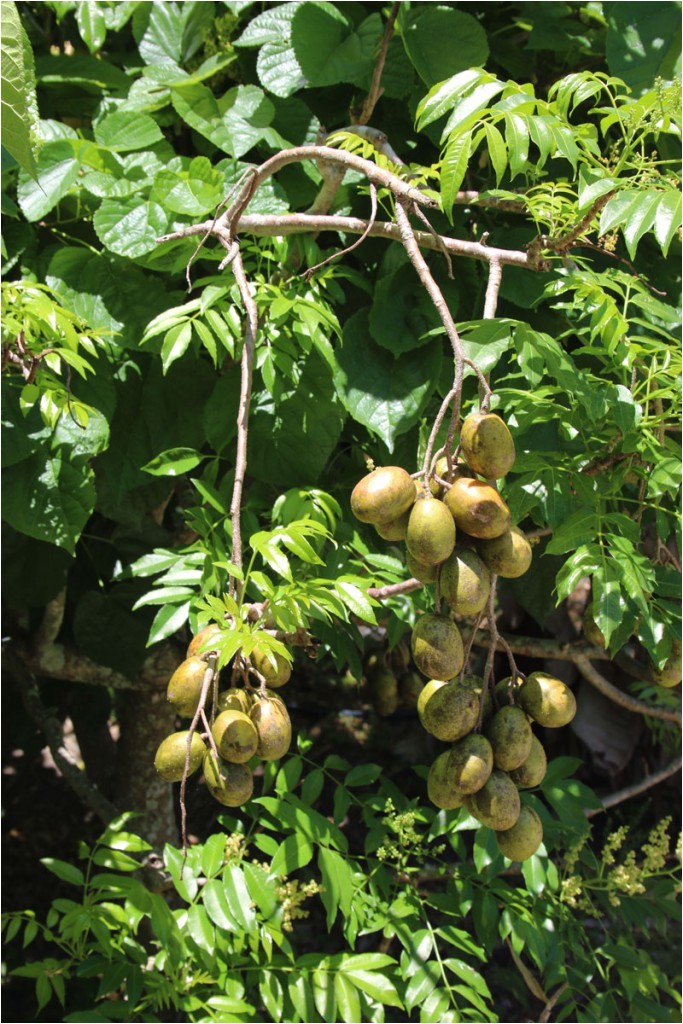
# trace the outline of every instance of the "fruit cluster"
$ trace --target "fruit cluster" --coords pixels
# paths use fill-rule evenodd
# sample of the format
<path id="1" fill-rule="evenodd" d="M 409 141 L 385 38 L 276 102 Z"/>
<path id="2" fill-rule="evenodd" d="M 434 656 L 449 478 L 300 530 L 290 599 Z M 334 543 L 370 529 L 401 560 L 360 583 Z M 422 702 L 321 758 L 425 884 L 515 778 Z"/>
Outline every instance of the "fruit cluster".
<path id="1" fill-rule="evenodd" d="M 258 688 L 232 686 L 218 694 L 210 735 L 188 730 L 172 733 L 161 742 L 155 757 L 155 768 L 166 781 L 175 782 L 182 780 L 187 765 L 187 776 L 202 767 L 207 789 L 219 803 L 229 807 L 239 806 L 249 800 L 253 792 L 253 774 L 247 763 L 255 756 L 266 761 L 277 760 L 290 750 L 291 724 L 284 701 L 274 690 L 286 685 L 292 672 L 289 663 L 279 655 L 256 648 L 249 657 L 249 663 L 264 683 Z M 214 624 L 202 629 L 190 643 L 185 659 L 173 674 L 168 684 L 167 699 L 179 716 L 194 719 L 204 692 L 212 641 L 220 634 L 220 628 Z"/>

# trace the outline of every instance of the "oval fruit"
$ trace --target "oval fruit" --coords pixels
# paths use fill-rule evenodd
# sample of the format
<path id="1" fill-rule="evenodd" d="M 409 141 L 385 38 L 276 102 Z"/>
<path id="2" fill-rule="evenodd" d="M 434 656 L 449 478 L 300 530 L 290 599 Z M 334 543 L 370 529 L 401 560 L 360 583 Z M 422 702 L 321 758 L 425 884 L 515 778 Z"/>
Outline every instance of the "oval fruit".
<path id="1" fill-rule="evenodd" d="M 154 766 L 160 776 L 168 782 L 177 782 L 182 780 L 187 756 L 187 741 L 189 734 L 189 730 L 174 733 L 165 738 L 159 746 L 154 759 Z M 195 731 L 191 738 L 188 776 L 194 773 L 200 766 L 206 750 L 205 743 Z"/>
<path id="2" fill-rule="evenodd" d="M 467 687 L 475 692 L 481 702 L 483 693 L 483 705 L 482 720 L 484 721 L 489 718 L 494 709 L 490 686 L 485 685 L 482 677 L 471 674 L 460 676 L 460 684 Z"/>
<path id="3" fill-rule="evenodd" d="M 571 722 L 576 712 L 576 702 L 573 692 L 563 681 L 541 672 L 531 673 L 519 689 L 516 699 L 521 708 L 539 724 L 548 728 L 559 728 Z"/>
<path id="4" fill-rule="evenodd" d="M 396 519 L 385 522 L 375 524 L 376 532 L 385 540 L 391 542 L 396 542 L 404 540 L 406 536 L 411 509 L 409 509 Z"/>
<path id="5" fill-rule="evenodd" d="M 233 807 L 241 806 L 251 798 L 253 791 L 253 775 L 246 764 L 235 764 L 216 758 L 210 749 L 204 756 L 203 765 L 204 776 L 207 788 L 213 797 L 224 806 Z"/>
<path id="6" fill-rule="evenodd" d="M 476 479 L 462 478 L 455 482 L 445 495 L 444 502 L 451 513 L 458 529 L 473 537 L 484 539 L 496 538 L 508 530 L 510 523 L 510 512 L 497 490 L 489 484 Z"/>
<path id="7" fill-rule="evenodd" d="M 583 634 L 587 642 L 595 646 L 606 648 L 606 643 L 604 635 L 598 626 L 593 615 L 593 602 L 590 602 L 584 611 L 583 620 Z"/>
<path id="8" fill-rule="evenodd" d="M 455 623 L 443 616 L 427 613 L 418 619 L 413 630 L 411 640 L 411 649 L 414 661 L 419 671 L 431 679 L 450 680 L 461 671 L 464 660 L 464 650 L 461 635 Z"/>
<path id="9" fill-rule="evenodd" d="M 427 791 L 429 800 L 439 808 L 448 810 L 463 806 L 463 800 L 464 794 L 454 786 L 449 767 L 449 759 L 450 751 L 448 750 L 438 756 L 431 766 L 427 781 Z"/>
<path id="10" fill-rule="evenodd" d="M 291 679 L 292 667 L 288 660 L 277 652 L 263 648 L 255 647 L 250 656 L 251 665 L 264 677 L 267 686 L 277 688 L 284 686 Z"/>
<path id="11" fill-rule="evenodd" d="M 193 717 L 198 708 L 205 675 L 207 671 L 207 664 L 203 659 L 195 655 L 181 663 L 171 677 L 167 690 L 167 699 L 181 717 Z"/>
<path id="12" fill-rule="evenodd" d="M 461 685 L 456 679 L 435 691 L 425 703 L 421 719 L 424 728 L 438 739 L 447 742 L 455 742 L 468 734 L 478 723 L 480 701 L 475 691 Z"/>
<path id="13" fill-rule="evenodd" d="M 509 430 L 501 418 L 495 414 L 473 413 L 464 420 L 460 435 L 460 439 L 462 454 L 471 468 L 486 479 L 497 479 L 505 476 L 515 462 L 515 449 L 513 440 Z"/>
<path id="14" fill-rule="evenodd" d="M 238 710 L 225 710 L 216 717 L 211 730 L 220 755 L 224 759 L 233 763 L 245 763 L 251 759 L 257 751 L 259 739 L 256 728 L 247 714 Z"/>
<path id="15" fill-rule="evenodd" d="M 493 751 L 490 743 L 485 737 L 477 733 L 470 733 L 454 743 L 448 752 L 448 771 L 450 780 L 457 791 L 465 796 L 475 793 L 485 785 L 489 778 L 493 769 Z"/>
<path id="16" fill-rule="evenodd" d="M 425 725 L 423 721 L 424 708 L 435 691 L 448 684 L 445 680 L 430 680 L 423 688 L 418 698 L 416 707 L 421 724 Z"/>
<path id="17" fill-rule="evenodd" d="M 288 752 L 291 742 L 291 723 L 286 708 L 280 700 L 265 697 L 256 699 L 250 711 L 250 717 L 258 732 L 258 742 L 257 753 L 260 758 L 269 761 L 278 759 Z"/>
<path id="18" fill-rule="evenodd" d="M 370 698 L 378 714 L 385 716 L 392 714 L 399 706 L 398 683 L 395 675 L 389 668 L 382 668 L 372 675 L 369 681 L 369 690 Z"/>
<path id="19" fill-rule="evenodd" d="M 219 694 L 217 702 L 217 709 L 219 713 L 223 711 L 232 710 L 240 711 L 247 714 L 251 705 L 251 697 L 245 690 L 236 687 L 232 687 Z"/>
<path id="20" fill-rule="evenodd" d="M 521 806 L 519 794 L 514 784 L 507 774 L 498 770 L 494 770 L 484 787 L 469 797 L 468 805 L 473 815 L 483 824 L 497 831 L 510 829 L 519 818 Z"/>
<path id="21" fill-rule="evenodd" d="M 437 460 L 434 471 L 435 476 L 448 482 L 451 483 L 463 476 L 470 476 L 469 467 L 463 461 L 452 462 L 453 470 L 451 477 L 448 477 L 448 461 L 445 455 Z M 429 480 L 430 490 L 434 497 L 441 498 L 445 489 L 433 476 Z"/>
<path id="22" fill-rule="evenodd" d="M 410 554 L 419 562 L 426 565 L 436 565 L 446 560 L 453 550 L 455 543 L 455 522 L 447 507 L 439 499 L 423 497 L 416 500 L 411 511 L 405 539 Z"/>
<path id="23" fill-rule="evenodd" d="M 662 669 L 658 669 L 652 666 L 652 677 L 654 682 L 659 685 L 666 688 L 673 688 L 681 682 L 682 676 L 681 642 L 674 640 L 669 658 Z"/>
<path id="24" fill-rule="evenodd" d="M 547 757 L 542 744 L 534 734 L 532 740 L 530 752 L 526 760 L 518 767 L 510 771 L 510 777 L 516 786 L 521 789 L 529 789 L 540 785 L 546 775 L 547 767 Z"/>
<path id="25" fill-rule="evenodd" d="M 213 651 L 209 650 L 201 651 L 201 648 L 213 638 L 217 638 L 221 636 L 221 628 L 215 623 L 211 623 L 203 628 L 193 637 L 187 649 L 186 658 L 190 658 L 200 654 L 205 658 Z"/>
<path id="26" fill-rule="evenodd" d="M 426 565 L 420 562 L 411 555 L 410 551 L 406 551 L 406 565 L 411 577 L 418 579 L 421 583 L 426 584 L 433 583 L 436 579 L 437 567 L 434 565 Z"/>
<path id="27" fill-rule="evenodd" d="M 492 746 L 496 768 L 506 771 L 517 768 L 525 762 L 529 755 L 532 743 L 532 731 L 526 715 L 521 708 L 514 706 L 504 706 L 493 715 L 486 728 L 485 733 Z"/>
<path id="28" fill-rule="evenodd" d="M 509 859 L 513 861 L 522 861 L 533 855 L 539 847 L 543 839 L 543 829 L 541 820 L 536 811 L 526 805 L 521 807 L 520 813 L 516 823 L 508 829 L 497 831 L 495 837 L 499 850 Z"/>
<path id="29" fill-rule="evenodd" d="M 490 591 L 490 574 L 485 564 L 476 552 L 457 544 L 452 553 L 444 563 L 441 569 L 440 585 L 442 594 L 448 602 L 453 612 L 466 616 L 476 616 L 486 605 Z"/>
<path id="30" fill-rule="evenodd" d="M 517 526 L 511 526 L 509 530 L 495 538 L 480 540 L 477 546 L 480 555 L 484 562 L 491 572 L 504 578 L 511 579 L 519 578 L 529 569 L 532 559 L 532 549 L 524 533 Z"/>
<path id="31" fill-rule="evenodd" d="M 351 495 L 350 503 L 352 512 L 360 521 L 370 523 L 385 523 L 398 518 L 412 506 L 416 495 L 415 482 L 403 468 L 390 466 L 377 468 L 360 480 L 356 485 Z"/>

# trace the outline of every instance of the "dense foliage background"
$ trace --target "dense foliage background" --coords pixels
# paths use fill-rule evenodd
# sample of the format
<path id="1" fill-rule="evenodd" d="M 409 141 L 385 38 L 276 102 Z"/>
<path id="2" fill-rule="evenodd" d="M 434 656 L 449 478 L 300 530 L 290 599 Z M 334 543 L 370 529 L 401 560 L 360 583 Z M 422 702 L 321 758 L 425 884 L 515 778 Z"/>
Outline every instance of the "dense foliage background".
<path id="1" fill-rule="evenodd" d="M 680 580 L 680 3 L 445 3 L 55 2 L 13 4 L 3 3 L 3 642 L 6 652 L 6 817 L 8 1002 L 41 1020 L 429 1020 L 680 1020 L 678 902 L 668 832 L 680 726 Z M 545 845 L 520 868 L 509 864 L 467 813 L 428 808 L 424 778 L 437 749 L 407 707 L 382 720 L 369 702 L 363 667 L 373 652 L 400 673 L 415 614 L 432 607 L 432 593 L 393 587 L 408 577 L 402 550 L 352 519 L 347 500 L 367 461 L 420 469 L 437 412 L 453 381 L 452 354 L 438 314 L 395 232 L 372 232 L 353 250 L 375 201 L 365 174 L 309 159 L 290 162 L 258 187 L 235 231 L 258 314 L 241 525 L 244 565 L 234 551 L 234 508 L 245 313 L 238 284 L 214 238 L 197 245 L 243 173 L 284 149 L 324 143 L 358 154 L 425 195 L 430 228 L 415 220 L 428 265 L 460 330 L 466 353 L 491 380 L 493 403 L 513 431 L 518 458 L 502 489 L 514 520 L 535 538 L 533 569 L 498 588 L 498 625 L 525 671 L 542 665 L 574 686 L 580 705 L 573 725 L 545 741 L 554 759 L 542 787 L 527 797 L 545 821 Z M 316 648 L 298 652 L 288 698 L 299 747 L 264 771 L 257 797 L 235 814 L 219 814 L 196 781 L 188 787 L 189 856 L 182 878 L 174 795 L 153 769 L 154 751 L 175 722 L 164 689 L 196 627 L 231 610 L 228 583 L 243 574 L 248 601 L 268 601 L 276 626 L 312 636 Z M 394 222 L 394 192 L 379 188 L 377 221 Z M 463 412 L 478 406 L 477 376 L 466 369 Z M 82 807 L 43 763 L 45 741 Z M 581 634 L 588 601 L 604 644 Z M 250 631 L 245 621 L 222 652 L 226 663 Z M 487 637 L 473 647 L 473 668 L 484 666 Z M 450 265 L 432 232 L 449 239 Z"/>

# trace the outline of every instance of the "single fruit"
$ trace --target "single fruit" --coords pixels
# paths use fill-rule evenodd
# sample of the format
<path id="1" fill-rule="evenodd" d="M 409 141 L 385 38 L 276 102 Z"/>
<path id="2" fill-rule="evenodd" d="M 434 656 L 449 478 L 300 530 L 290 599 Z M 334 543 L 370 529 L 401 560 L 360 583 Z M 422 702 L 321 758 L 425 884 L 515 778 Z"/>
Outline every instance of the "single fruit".
<path id="1" fill-rule="evenodd" d="M 521 708 L 539 724 L 548 728 L 559 728 L 571 722 L 576 712 L 576 700 L 571 690 L 563 681 L 541 672 L 531 673 L 519 689 L 516 699 Z"/>
<path id="2" fill-rule="evenodd" d="M 482 720 L 485 721 L 489 718 L 493 711 L 493 702 L 491 694 L 491 688 L 485 685 L 482 677 L 472 674 L 462 675 L 459 681 L 461 685 L 467 687 L 475 692 L 481 702 L 483 694 L 483 707 Z"/>
<path id="3" fill-rule="evenodd" d="M 416 708 L 420 696 L 424 688 L 424 682 L 417 672 L 407 671 L 400 676 L 398 682 L 398 693 L 400 705 L 406 708 Z"/>
<path id="4" fill-rule="evenodd" d="M 431 766 L 427 781 L 427 794 L 431 802 L 441 809 L 453 809 L 463 806 L 463 794 L 454 786 L 449 766 L 450 749 L 438 756 Z"/>
<path id="5" fill-rule="evenodd" d="M 417 710 L 420 721 L 424 726 L 423 716 L 425 706 L 435 691 L 448 684 L 445 680 L 430 680 L 423 688 L 418 698 L 417 705 Z"/>
<path id="6" fill-rule="evenodd" d="M 547 769 L 547 757 L 542 744 L 536 736 L 532 734 L 532 740 L 530 752 L 526 760 L 518 767 L 509 772 L 511 779 L 519 789 L 529 789 L 538 786 L 544 779 Z"/>
<path id="7" fill-rule="evenodd" d="M 463 461 L 452 462 L 453 471 L 450 479 L 448 476 L 448 461 L 445 455 L 438 459 L 434 469 L 435 477 L 445 480 L 450 483 L 463 476 L 470 476 L 469 467 Z M 442 497 L 445 489 L 433 476 L 429 480 L 429 486 L 432 494 L 438 498 Z"/>
<path id="8" fill-rule="evenodd" d="M 587 642 L 595 646 L 606 648 L 606 641 L 604 635 L 598 626 L 593 615 L 593 602 L 590 602 L 585 609 L 583 617 L 583 634 Z"/>
<path id="9" fill-rule="evenodd" d="M 375 709 L 381 716 L 387 716 L 393 713 L 399 706 L 398 683 L 395 675 L 389 668 L 382 668 L 373 675 L 369 682 L 369 695 Z"/>
<path id="10" fill-rule="evenodd" d="M 253 775 L 246 764 L 235 764 L 216 758 L 210 749 L 204 757 L 203 766 L 204 775 L 207 788 L 213 797 L 222 804 L 229 807 L 241 806 L 251 798 L 253 791 Z"/>
<path id="11" fill-rule="evenodd" d="M 466 616 L 476 616 L 486 605 L 490 591 L 490 574 L 485 564 L 475 551 L 456 544 L 452 553 L 444 563 L 441 569 L 440 585 L 442 594 L 448 602 L 453 612 Z"/>
<path id="12" fill-rule="evenodd" d="M 485 737 L 477 733 L 470 733 L 453 744 L 448 752 L 448 774 L 453 786 L 462 794 L 470 795 L 476 792 L 484 786 L 488 780 L 494 767 L 493 760 L 493 751 L 490 743 Z"/>
<path id="13" fill-rule="evenodd" d="M 204 681 L 207 665 L 203 659 L 196 655 L 183 661 L 172 675 L 167 688 L 167 699 L 181 717 L 193 717 L 198 708 Z"/>
<path id="14" fill-rule="evenodd" d="M 461 685 L 456 679 L 434 691 L 425 704 L 421 719 L 424 728 L 438 739 L 447 742 L 455 742 L 468 734 L 476 726 L 479 715 L 479 698 L 475 691 Z"/>
<path id="15" fill-rule="evenodd" d="M 499 850 L 509 859 L 513 861 L 522 861 L 533 855 L 539 847 L 543 839 L 543 829 L 540 817 L 532 808 L 524 805 L 521 809 L 516 823 L 508 829 L 497 831 L 495 837 Z"/>
<path id="16" fill-rule="evenodd" d="M 453 550 L 455 543 L 455 524 L 452 516 L 443 502 L 434 498 L 421 497 L 416 500 L 411 511 L 405 541 L 410 554 L 422 564 L 436 565 L 446 560 Z"/>
<path id="17" fill-rule="evenodd" d="M 416 495 L 415 483 L 408 473 L 400 467 L 379 467 L 360 480 L 352 491 L 350 502 L 352 512 L 360 521 L 370 523 L 385 523 L 398 518 L 412 506 Z"/>
<path id="18" fill-rule="evenodd" d="M 529 569 L 532 559 L 532 549 L 524 533 L 517 526 L 511 526 L 506 532 L 495 538 L 480 540 L 477 546 L 479 554 L 490 571 L 503 578 L 512 579 L 520 577 Z"/>
<path id="19" fill-rule="evenodd" d="M 224 759 L 233 763 L 245 763 L 251 759 L 257 751 L 259 739 L 256 728 L 247 714 L 238 710 L 225 710 L 216 717 L 211 730 L 220 755 Z"/>
<path id="20" fill-rule="evenodd" d="M 222 632 L 220 627 L 215 623 L 211 623 L 200 630 L 192 639 L 187 649 L 186 658 L 190 658 L 199 655 L 206 658 L 212 649 L 201 651 L 201 648 L 215 637 L 216 638 L 220 637 Z"/>
<path id="21" fill-rule="evenodd" d="M 258 735 L 258 744 L 257 753 L 260 758 L 269 761 L 278 759 L 288 752 L 291 742 L 291 723 L 286 709 L 282 701 L 267 697 L 263 698 L 257 697 L 250 711 L 250 717 L 256 728 Z"/>
<path id="22" fill-rule="evenodd" d="M 174 733 L 165 738 L 159 746 L 154 759 L 154 766 L 160 776 L 168 782 L 177 782 L 182 780 L 187 756 L 187 741 L 189 734 L 189 730 Z M 200 766 L 206 750 L 205 744 L 199 735 L 194 731 L 191 738 L 188 775 L 193 774 Z"/>
<path id="23" fill-rule="evenodd" d="M 514 784 L 507 774 L 498 770 L 494 770 L 484 787 L 469 797 L 468 809 L 483 824 L 497 831 L 509 829 L 515 824 L 519 817 L 521 805 L 519 794 Z"/>
<path id="24" fill-rule="evenodd" d="M 666 688 L 673 688 L 681 682 L 682 676 L 681 643 L 674 639 L 669 657 L 662 669 L 657 669 L 652 664 L 652 678 L 655 683 Z"/>
<path id="25" fill-rule="evenodd" d="M 421 583 L 426 584 L 433 583 L 436 579 L 437 567 L 434 565 L 426 565 L 420 562 L 411 555 L 410 551 L 406 550 L 406 565 L 411 577 L 418 579 Z"/>
<path id="26" fill-rule="evenodd" d="M 240 711 L 247 714 L 251 705 L 252 700 L 250 695 L 245 690 L 236 687 L 232 687 L 219 694 L 217 702 L 217 710 L 219 713 L 223 711 L 232 710 Z"/>
<path id="27" fill-rule="evenodd" d="M 514 706 L 504 706 L 495 713 L 487 724 L 485 734 L 492 744 L 496 768 L 507 771 L 517 768 L 524 763 L 530 753 L 532 742 L 532 731 L 526 715 L 521 708 Z"/>
<path id="28" fill-rule="evenodd" d="M 395 542 L 404 540 L 406 536 L 411 509 L 409 509 L 397 518 L 389 521 L 375 524 L 376 532 L 385 540 L 391 542 Z"/>
<path id="29" fill-rule="evenodd" d="M 517 676 L 518 682 L 513 686 L 511 675 L 498 681 L 495 686 L 494 691 L 495 701 L 498 706 L 502 706 L 511 705 L 516 703 L 519 687 L 523 680 Z"/>
<path id="30" fill-rule="evenodd" d="M 495 538 L 507 531 L 510 524 L 510 512 L 497 490 L 489 484 L 475 479 L 459 478 L 446 493 L 444 501 L 452 515 L 457 528 L 472 537 L 483 539 Z"/>
<path id="31" fill-rule="evenodd" d="M 508 473 L 515 461 L 515 449 L 513 440 L 509 430 L 501 418 L 495 414 L 473 413 L 464 420 L 460 435 L 460 440 L 462 453 L 469 466 L 477 473 L 487 479 L 497 479 L 503 477 Z"/>
<path id="32" fill-rule="evenodd" d="M 413 658 L 418 670 L 430 679 L 450 680 L 461 671 L 464 660 L 464 650 L 461 635 L 455 623 L 443 616 L 427 613 L 418 618 L 412 633 L 411 646 Z"/>
<path id="33" fill-rule="evenodd" d="M 267 686 L 278 688 L 285 685 L 291 677 L 292 670 L 291 665 L 285 657 L 276 652 L 263 648 L 255 647 L 250 656 L 251 665 L 264 677 Z"/>

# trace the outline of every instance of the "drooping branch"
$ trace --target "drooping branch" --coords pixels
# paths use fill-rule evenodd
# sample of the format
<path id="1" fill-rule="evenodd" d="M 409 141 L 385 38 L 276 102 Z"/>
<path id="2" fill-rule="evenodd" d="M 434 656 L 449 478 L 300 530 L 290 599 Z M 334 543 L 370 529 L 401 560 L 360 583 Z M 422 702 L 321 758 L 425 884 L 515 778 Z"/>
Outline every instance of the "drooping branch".
<path id="1" fill-rule="evenodd" d="M 636 782 L 601 799 L 602 807 L 586 809 L 585 813 L 586 817 L 593 817 L 619 804 L 652 788 L 681 770 L 682 762 L 680 756 L 659 771 L 655 772 Z"/>
<path id="2" fill-rule="evenodd" d="M 608 681 L 591 663 L 585 655 L 575 655 L 573 660 L 584 679 L 609 699 L 628 710 L 648 717 L 675 722 L 681 728 L 682 721 L 680 712 L 671 709 L 655 707 L 624 693 Z"/>

